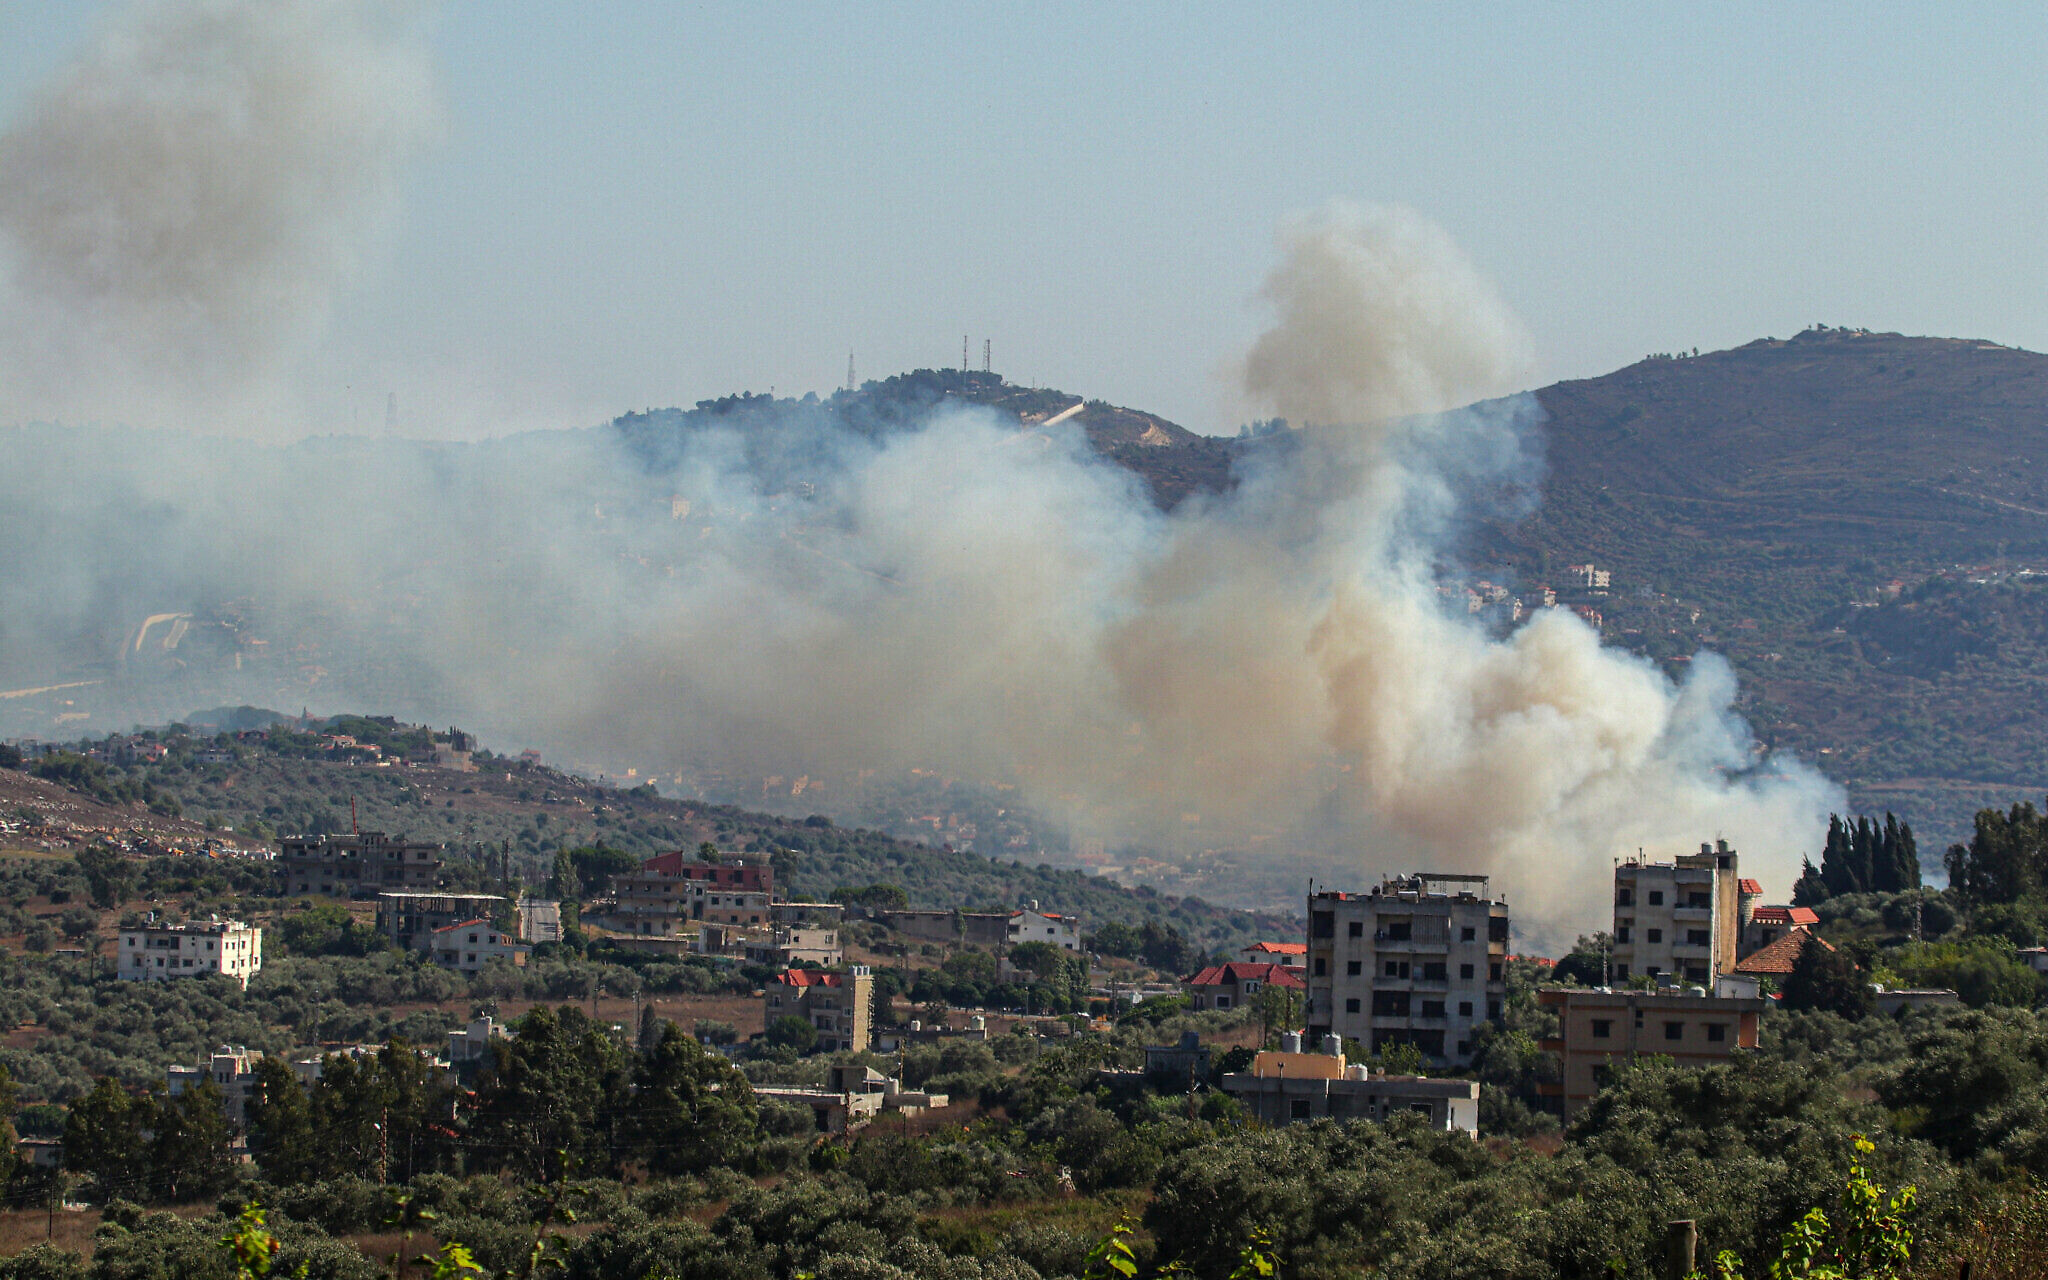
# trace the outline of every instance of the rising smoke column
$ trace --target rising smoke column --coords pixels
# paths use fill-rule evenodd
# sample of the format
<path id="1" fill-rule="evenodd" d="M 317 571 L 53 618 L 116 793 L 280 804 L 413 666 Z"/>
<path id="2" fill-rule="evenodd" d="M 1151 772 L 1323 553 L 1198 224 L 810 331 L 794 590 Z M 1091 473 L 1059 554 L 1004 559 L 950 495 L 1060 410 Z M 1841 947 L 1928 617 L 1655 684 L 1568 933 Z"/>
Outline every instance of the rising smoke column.
<path id="1" fill-rule="evenodd" d="M 0 417 L 105 416 L 198 429 L 257 431 L 291 403 L 290 378 L 394 212 L 403 163 L 438 126 L 430 63 L 416 27 L 419 5 L 402 0 L 137 0 L 108 20 L 89 49 L 36 95 L 0 140 L 0 386 Z"/>
<path id="2" fill-rule="evenodd" d="M 1796 765 L 1757 770 L 1726 666 L 1704 657 L 1680 686 L 1560 612 L 1498 637 L 1442 607 L 1438 581 L 1460 519 L 1530 491 L 1542 450 L 1527 338 L 1500 297 L 1441 229 L 1405 209 L 1334 205 L 1289 224 L 1263 295 L 1275 319 L 1241 362 L 1246 397 L 1307 427 L 1247 451 L 1234 489 L 1159 513 L 1129 474 L 1094 455 L 1076 424 L 1026 432 L 990 413 L 944 409 L 899 432 L 854 431 L 838 410 L 785 403 L 760 420 L 696 418 L 653 460 L 610 431 L 539 433 L 463 447 L 324 439 L 284 447 L 160 432 L 0 431 L 0 668 L 26 686 L 154 614 L 238 601 L 291 657 L 292 693 L 224 681 L 210 701 L 277 698 L 468 725 L 498 745 L 536 743 L 558 758 L 794 775 L 919 765 L 1016 782 L 1028 804 L 1104 837 L 1185 849 L 1260 840 L 1268 858 L 1355 884 L 1411 867 L 1493 873 L 1540 946 L 1602 922 L 1608 858 L 1641 846 L 1663 856 L 1726 835 L 1766 879 L 1785 884 L 1833 793 Z M 29 412 L 91 412 L 207 432 L 263 416 L 391 208 L 399 164 L 432 126 L 431 88 L 405 9 L 372 4 L 207 2 L 133 8 L 0 139 L 6 383 Z M 119 682 L 94 690 L 92 729 L 125 728 Z M 773 433 L 786 464 L 763 464 L 761 434 Z"/>

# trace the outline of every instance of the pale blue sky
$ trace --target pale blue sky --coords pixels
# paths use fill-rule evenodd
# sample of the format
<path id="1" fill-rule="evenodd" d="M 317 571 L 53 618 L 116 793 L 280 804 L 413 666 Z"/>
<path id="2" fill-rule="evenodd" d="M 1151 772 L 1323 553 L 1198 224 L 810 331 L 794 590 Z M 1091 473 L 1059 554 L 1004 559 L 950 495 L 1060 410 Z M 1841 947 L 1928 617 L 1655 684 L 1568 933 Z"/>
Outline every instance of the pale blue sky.
<path id="1" fill-rule="evenodd" d="M 1600 373 L 1653 350 L 1725 346 L 1821 321 L 2048 346 L 2048 11 L 2039 6 L 1469 6 L 705 6 L 457 0 L 431 17 L 448 128 L 411 173 L 403 222 L 372 276 L 341 305 L 313 400 L 327 425 L 382 411 L 384 390 L 451 429 L 575 422 L 737 390 L 830 391 L 854 350 L 862 377 L 957 360 L 963 332 L 1008 375 L 1159 411 L 1203 431 L 1231 431 L 1241 417 L 1223 372 L 1261 325 L 1254 299 L 1281 219 L 1333 197 L 1407 202 L 1445 225 L 1504 292 L 1535 335 L 1545 380 Z M 9 111 L 88 31 L 94 4 L 0 4 L 0 115 Z"/>

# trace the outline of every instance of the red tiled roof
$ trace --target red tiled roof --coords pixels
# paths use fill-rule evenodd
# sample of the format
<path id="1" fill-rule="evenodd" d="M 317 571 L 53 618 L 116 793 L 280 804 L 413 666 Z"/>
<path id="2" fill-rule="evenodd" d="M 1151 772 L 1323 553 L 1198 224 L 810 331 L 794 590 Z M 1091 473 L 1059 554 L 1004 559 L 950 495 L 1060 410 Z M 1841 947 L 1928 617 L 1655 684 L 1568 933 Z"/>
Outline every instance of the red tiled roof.
<path id="1" fill-rule="evenodd" d="M 1186 985 L 1199 987 L 1208 986 L 1239 985 L 1246 981 L 1259 981 L 1284 987 L 1303 988 L 1306 984 L 1294 971 L 1278 964 L 1238 962 L 1233 961 L 1205 968 L 1186 980 Z"/>
<path id="2" fill-rule="evenodd" d="M 774 980 L 779 983 L 798 988 L 815 986 L 836 987 L 842 985 L 843 974 L 800 969 L 794 969 L 777 976 Z"/>
<path id="3" fill-rule="evenodd" d="M 1302 956 L 1306 954 L 1306 943 L 1261 941 L 1247 945 L 1243 950 L 1283 955 L 1293 955 Z"/>
<path id="4" fill-rule="evenodd" d="M 1738 880 L 1738 894 L 1753 896 L 1760 896 L 1762 892 L 1760 882 L 1754 879 L 1742 878 Z"/>
<path id="5" fill-rule="evenodd" d="M 1777 976 L 1790 975 L 1810 940 L 1830 951 L 1836 950 L 1830 944 L 1816 937 L 1806 927 L 1794 927 L 1789 933 L 1737 963 L 1734 971 L 1738 973 Z"/>
<path id="6" fill-rule="evenodd" d="M 1753 920 L 1766 924 L 1798 926 L 1813 926 L 1819 924 L 1819 917 L 1813 909 L 1805 907 L 1765 906 L 1756 908 L 1752 914 Z"/>

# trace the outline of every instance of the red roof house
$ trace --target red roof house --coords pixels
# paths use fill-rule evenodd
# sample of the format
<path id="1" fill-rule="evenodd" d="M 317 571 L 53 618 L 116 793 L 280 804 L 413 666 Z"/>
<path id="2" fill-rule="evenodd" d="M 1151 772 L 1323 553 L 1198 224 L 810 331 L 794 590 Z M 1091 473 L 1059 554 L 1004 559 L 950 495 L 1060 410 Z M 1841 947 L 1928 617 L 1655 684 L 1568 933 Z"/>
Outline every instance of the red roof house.
<path id="1" fill-rule="evenodd" d="M 1254 997 L 1261 988 L 1269 985 L 1294 990 L 1305 990 L 1305 983 L 1298 973 L 1279 964 L 1234 962 L 1204 968 L 1184 981 L 1196 1010 L 1235 1008 Z"/>

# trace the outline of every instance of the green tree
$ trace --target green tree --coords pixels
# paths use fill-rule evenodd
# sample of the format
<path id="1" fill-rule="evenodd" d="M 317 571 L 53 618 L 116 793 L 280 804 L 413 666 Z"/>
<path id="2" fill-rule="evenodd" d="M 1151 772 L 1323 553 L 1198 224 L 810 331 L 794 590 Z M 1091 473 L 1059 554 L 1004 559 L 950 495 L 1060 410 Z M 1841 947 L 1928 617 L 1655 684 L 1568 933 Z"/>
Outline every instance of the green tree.
<path id="1" fill-rule="evenodd" d="M 102 846 L 84 849 L 74 857 L 87 882 L 89 898 L 93 906 L 106 910 L 112 910 L 133 895 L 137 878 L 135 866 L 117 851 Z"/>
<path id="2" fill-rule="evenodd" d="M 1815 935 L 1808 939 L 1784 984 L 1782 1000 L 1786 1008 L 1827 1010 L 1852 1019 L 1863 1017 L 1874 1009 L 1874 998 L 1869 983 L 1850 955 L 1829 945 Z"/>
<path id="3" fill-rule="evenodd" d="M 769 1024 L 763 1037 L 770 1047 L 790 1049 L 800 1055 L 807 1055 L 816 1050 L 817 1036 L 816 1029 L 806 1019 L 793 1015 L 786 1015 Z"/>
<path id="4" fill-rule="evenodd" d="M 315 1181 L 327 1175 L 332 1166 L 329 1146 L 306 1088 L 301 1086 L 294 1070 L 280 1058 L 268 1055 L 256 1064 L 256 1081 L 247 1103 L 246 1117 L 252 1154 L 265 1179 L 285 1185 Z"/>
<path id="5" fill-rule="evenodd" d="M 517 1022 L 514 1039 L 493 1045 L 495 1061 L 478 1082 L 474 1137 L 499 1166 L 531 1181 L 554 1183 L 575 1173 L 597 1176 L 614 1168 L 620 1141 L 613 1129 L 625 1104 L 630 1075 L 626 1052 L 603 1027 L 571 1006 L 554 1011 L 539 1007 Z"/>
<path id="6" fill-rule="evenodd" d="M 753 1091 L 745 1078 L 721 1057 L 706 1052 L 696 1040 L 668 1022 L 651 1048 L 643 1055 L 633 1079 L 633 1142 L 650 1171 L 669 1176 L 696 1173 L 727 1161 L 746 1146 L 754 1134 L 757 1112 Z"/>
<path id="7" fill-rule="evenodd" d="M 209 1079 L 175 1097 L 160 1092 L 148 1098 L 150 1135 L 147 1146 L 147 1183 L 153 1199 L 165 1203 L 182 1203 L 215 1198 L 234 1182 L 236 1165 L 229 1149 L 231 1134 L 221 1093 Z"/>
<path id="8" fill-rule="evenodd" d="M 87 1178 L 86 1194 L 102 1205 L 117 1196 L 134 1197 L 144 1193 L 142 1163 L 147 1157 L 144 1139 L 148 1108 L 110 1078 L 101 1077 L 90 1092 L 73 1102 L 68 1113 L 63 1134 L 63 1162 L 66 1170 Z"/>

